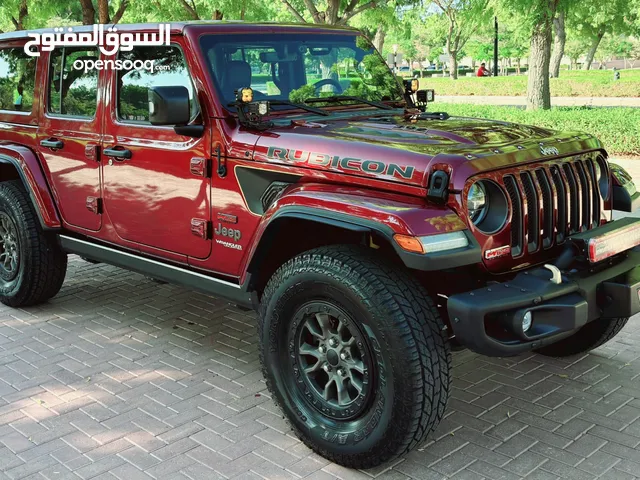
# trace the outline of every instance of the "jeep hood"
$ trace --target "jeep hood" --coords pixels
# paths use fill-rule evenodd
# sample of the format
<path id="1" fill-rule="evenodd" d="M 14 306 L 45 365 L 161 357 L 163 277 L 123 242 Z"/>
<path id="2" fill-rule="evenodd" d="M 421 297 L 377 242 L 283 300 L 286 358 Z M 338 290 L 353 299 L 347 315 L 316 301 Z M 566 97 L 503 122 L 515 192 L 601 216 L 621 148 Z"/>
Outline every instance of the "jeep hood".
<path id="1" fill-rule="evenodd" d="M 531 162 L 552 155 L 569 154 L 598 146 L 583 144 L 592 137 L 573 133 L 560 135 L 552 130 L 490 120 L 456 117 L 441 120 L 402 115 L 381 115 L 365 117 L 315 117 L 274 126 L 262 134 L 255 145 L 254 160 L 279 163 L 327 170 L 357 176 L 371 177 L 418 186 L 426 186 L 428 172 L 445 164 L 454 176 L 469 176 L 489 170 L 507 167 L 517 163 Z"/>

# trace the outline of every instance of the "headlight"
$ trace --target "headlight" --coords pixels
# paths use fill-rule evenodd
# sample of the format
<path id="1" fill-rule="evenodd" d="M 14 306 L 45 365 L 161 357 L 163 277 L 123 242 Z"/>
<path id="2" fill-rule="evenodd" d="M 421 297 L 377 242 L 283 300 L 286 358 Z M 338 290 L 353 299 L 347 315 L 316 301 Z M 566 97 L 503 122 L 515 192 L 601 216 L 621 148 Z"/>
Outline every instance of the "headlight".
<path id="1" fill-rule="evenodd" d="M 467 207 L 470 219 L 475 224 L 480 223 L 486 214 L 486 205 L 487 197 L 485 188 L 481 182 L 476 182 L 470 187 L 467 199 Z"/>
<path id="2" fill-rule="evenodd" d="M 508 215 L 508 204 L 506 196 L 503 190 L 499 185 L 492 181 L 486 180 L 481 180 L 476 182 L 470 187 L 467 197 L 467 210 L 471 221 L 476 228 L 486 234 L 493 234 L 503 228 L 506 223 Z"/>

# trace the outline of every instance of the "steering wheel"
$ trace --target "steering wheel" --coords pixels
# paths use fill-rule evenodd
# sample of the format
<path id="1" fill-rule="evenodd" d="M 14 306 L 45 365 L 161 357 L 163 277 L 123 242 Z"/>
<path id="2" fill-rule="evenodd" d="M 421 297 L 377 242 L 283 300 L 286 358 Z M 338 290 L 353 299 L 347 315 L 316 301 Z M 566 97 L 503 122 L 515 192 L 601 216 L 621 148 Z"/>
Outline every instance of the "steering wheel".
<path id="1" fill-rule="evenodd" d="M 337 80 L 331 78 L 328 78 L 317 81 L 313 86 L 315 90 L 315 94 L 318 94 L 321 88 L 326 85 L 330 85 L 334 86 L 336 90 L 337 91 L 334 92 L 339 94 L 343 92 L 343 89 L 341 85 Z"/>

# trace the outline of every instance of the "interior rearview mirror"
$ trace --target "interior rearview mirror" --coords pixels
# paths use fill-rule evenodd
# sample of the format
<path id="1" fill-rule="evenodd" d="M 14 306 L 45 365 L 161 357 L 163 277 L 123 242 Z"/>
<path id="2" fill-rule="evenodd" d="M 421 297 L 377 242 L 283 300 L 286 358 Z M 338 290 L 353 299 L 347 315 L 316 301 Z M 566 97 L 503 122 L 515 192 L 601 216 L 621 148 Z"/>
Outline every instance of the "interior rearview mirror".
<path id="1" fill-rule="evenodd" d="M 190 106 L 189 93 L 187 88 L 183 86 L 159 86 L 148 88 L 149 114 L 149 120 L 152 125 L 186 125 L 190 119 Z"/>

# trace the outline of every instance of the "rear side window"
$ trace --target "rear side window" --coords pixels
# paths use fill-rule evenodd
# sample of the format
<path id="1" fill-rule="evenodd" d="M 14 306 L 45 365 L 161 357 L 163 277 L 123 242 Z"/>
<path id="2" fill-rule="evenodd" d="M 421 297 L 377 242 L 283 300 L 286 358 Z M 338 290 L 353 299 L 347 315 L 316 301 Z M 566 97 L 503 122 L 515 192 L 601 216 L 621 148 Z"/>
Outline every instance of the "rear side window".
<path id="1" fill-rule="evenodd" d="M 37 58 L 28 56 L 25 52 L 23 48 L 6 48 L 0 50 L 0 110 L 30 112 L 32 108 L 35 79 L 36 63 Z"/>
<path id="2" fill-rule="evenodd" d="M 190 102 L 191 120 L 195 119 L 200 111 L 192 81 L 181 49 L 176 46 L 165 46 L 161 47 L 135 47 L 129 52 L 120 52 L 118 58 L 126 68 L 117 71 L 117 98 L 118 102 L 117 115 L 120 120 L 128 122 L 145 123 L 149 122 L 148 105 L 148 88 L 152 86 L 185 86 L 189 92 Z"/>
<path id="3" fill-rule="evenodd" d="M 53 50 L 50 57 L 49 80 L 49 96 L 48 112 L 59 115 L 90 118 L 94 116 L 97 108 L 98 69 L 85 70 L 86 61 L 97 61 L 99 56 L 97 49 L 59 48 Z"/>

